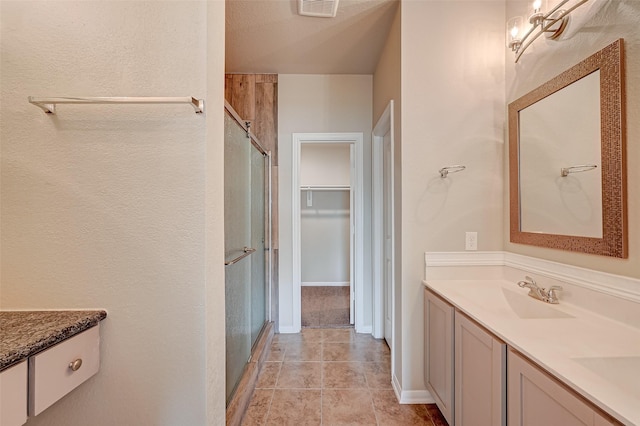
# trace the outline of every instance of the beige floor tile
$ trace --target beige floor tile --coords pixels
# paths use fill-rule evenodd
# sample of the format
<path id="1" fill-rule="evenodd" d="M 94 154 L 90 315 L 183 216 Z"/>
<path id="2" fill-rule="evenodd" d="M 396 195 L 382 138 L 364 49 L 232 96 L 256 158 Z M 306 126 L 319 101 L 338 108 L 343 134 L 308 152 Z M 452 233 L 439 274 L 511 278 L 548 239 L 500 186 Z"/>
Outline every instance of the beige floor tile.
<path id="1" fill-rule="evenodd" d="M 371 389 L 392 389 L 391 376 L 391 371 L 389 363 L 383 362 L 384 363 L 374 362 L 367 362 L 362 364 L 367 381 L 368 387 Z"/>
<path id="2" fill-rule="evenodd" d="M 274 391 L 273 389 L 256 389 L 253 394 L 248 408 L 244 416 L 241 424 L 244 426 L 265 425 L 267 417 L 271 404 L 272 398 Z"/>
<path id="3" fill-rule="evenodd" d="M 301 333 L 289 334 L 290 333 L 284 334 L 279 334 L 279 333 L 274 335 L 272 342 L 272 344 L 283 344 L 297 342 L 304 340 Z"/>
<path id="4" fill-rule="evenodd" d="M 321 390 L 291 389 L 275 389 L 269 413 L 266 424 L 275 426 L 292 425 L 290 426 L 309 425 L 321 425 Z"/>
<path id="5" fill-rule="evenodd" d="M 367 390 L 349 389 L 350 390 L 323 389 L 322 394 L 322 425 L 376 425 L 376 419 L 370 394 Z"/>
<path id="6" fill-rule="evenodd" d="M 277 382 L 276 387 L 281 389 L 285 388 L 289 389 L 302 388 L 314 388 L 319 389 L 321 386 L 321 368 L 322 364 L 319 362 L 283 362 Z"/>
<path id="7" fill-rule="evenodd" d="M 409 426 L 414 425 L 447 426 L 446 422 L 434 404 L 424 405 L 399 405 L 391 386 L 390 351 L 385 341 L 373 339 L 370 335 L 356 334 L 352 328 L 306 328 L 299 334 L 275 334 L 269 357 L 271 361 L 266 363 L 258 378 L 258 384 L 243 424 L 254 425 L 351 425 Z M 265 421 L 265 406 L 268 413 Z"/>
<path id="8" fill-rule="evenodd" d="M 368 341 L 356 341 L 355 343 L 354 360 L 365 362 L 369 362 L 390 363 L 390 352 L 388 347 L 384 341 L 372 339 Z"/>
<path id="9" fill-rule="evenodd" d="M 436 405 L 437 404 L 428 404 L 427 409 L 431 417 L 431 420 L 435 426 L 448 426 L 448 424 L 446 420 Z"/>
<path id="10" fill-rule="evenodd" d="M 340 389 L 367 389 L 367 383 L 364 370 L 362 363 L 354 362 L 323 362 L 323 381 L 322 385 L 323 389 L 329 388 Z"/>
<path id="11" fill-rule="evenodd" d="M 323 329 L 304 328 L 300 334 L 302 338 L 303 341 L 310 342 L 322 342 L 322 337 Z"/>
<path id="12" fill-rule="evenodd" d="M 427 425 L 432 426 L 431 419 L 426 405 L 422 404 L 419 405 L 399 404 L 393 390 L 370 390 L 374 405 L 376 417 L 380 426 L 400 426 Z"/>
<path id="13" fill-rule="evenodd" d="M 345 329 L 327 329 L 323 330 L 323 336 L 322 341 L 325 343 L 346 343 L 351 342 L 354 338 L 354 333 L 352 328 L 347 328 Z"/>
<path id="14" fill-rule="evenodd" d="M 260 371 L 256 385 L 256 389 L 269 388 L 275 388 L 277 380 L 282 364 L 282 362 L 265 362 Z"/>
<path id="15" fill-rule="evenodd" d="M 322 361 L 322 353 L 323 345 L 319 342 L 312 342 L 303 341 L 299 342 L 286 344 L 285 361 Z"/>
<path id="16" fill-rule="evenodd" d="M 323 350 L 323 361 L 361 361 L 358 358 L 357 348 L 354 343 L 324 343 Z"/>
<path id="17" fill-rule="evenodd" d="M 284 360 L 285 348 L 283 344 L 277 343 L 272 343 L 271 347 L 267 355 L 266 361 L 282 361 Z"/>

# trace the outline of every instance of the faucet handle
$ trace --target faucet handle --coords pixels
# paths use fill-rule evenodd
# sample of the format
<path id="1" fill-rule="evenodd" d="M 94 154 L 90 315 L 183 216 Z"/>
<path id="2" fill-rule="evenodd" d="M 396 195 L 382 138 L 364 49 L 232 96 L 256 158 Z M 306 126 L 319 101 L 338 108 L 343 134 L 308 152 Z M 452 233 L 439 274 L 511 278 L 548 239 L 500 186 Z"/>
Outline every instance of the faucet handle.
<path id="1" fill-rule="evenodd" d="M 537 287 L 537 285 L 534 279 L 528 276 L 525 276 L 525 280 L 524 281 L 520 281 L 516 284 L 521 288 L 534 286 Z"/>
<path id="2" fill-rule="evenodd" d="M 556 291 L 561 291 L 564 289 L 560 286 L 554 285 L 549 288 L 547 292 L 547 297 L 548 303 L 558 303 L 558 297 Z"/>

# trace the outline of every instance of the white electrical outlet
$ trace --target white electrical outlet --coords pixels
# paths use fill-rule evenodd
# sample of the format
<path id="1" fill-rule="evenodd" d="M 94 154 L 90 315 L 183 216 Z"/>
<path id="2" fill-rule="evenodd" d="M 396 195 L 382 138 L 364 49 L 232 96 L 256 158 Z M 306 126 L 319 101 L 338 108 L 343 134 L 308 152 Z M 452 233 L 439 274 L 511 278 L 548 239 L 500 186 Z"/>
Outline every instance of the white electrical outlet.
<path id="1" fill-rule="evenodd" d="M 477 232 L 466 232 L 465 246 L 465 250 L 469 251 L 473 251 L 477 250 Z"/>

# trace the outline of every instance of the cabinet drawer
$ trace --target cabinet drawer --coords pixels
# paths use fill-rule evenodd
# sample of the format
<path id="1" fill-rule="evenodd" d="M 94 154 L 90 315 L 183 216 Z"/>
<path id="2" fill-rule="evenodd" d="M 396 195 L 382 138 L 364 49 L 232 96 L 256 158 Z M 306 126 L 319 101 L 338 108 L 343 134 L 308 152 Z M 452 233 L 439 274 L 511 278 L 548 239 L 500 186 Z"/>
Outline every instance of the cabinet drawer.
<path id="1" fill-rule="evenodd" d="M 0 373 L 0 426 L 20 426 L 27 422 L 27 362 L 24 361 Z"/>
<path id="2" fill-rule="evenodd" d="M 34 356 L 29 359 L 29 416 L 36 416 L 96 373 L 99 368 L 100 358 L 99 341 L 100 343 L 99 326 L 94 327 L 60 343 L 53 347 Z M 81 360 L 81 365 L 79 365 L 77 360 Z"/>

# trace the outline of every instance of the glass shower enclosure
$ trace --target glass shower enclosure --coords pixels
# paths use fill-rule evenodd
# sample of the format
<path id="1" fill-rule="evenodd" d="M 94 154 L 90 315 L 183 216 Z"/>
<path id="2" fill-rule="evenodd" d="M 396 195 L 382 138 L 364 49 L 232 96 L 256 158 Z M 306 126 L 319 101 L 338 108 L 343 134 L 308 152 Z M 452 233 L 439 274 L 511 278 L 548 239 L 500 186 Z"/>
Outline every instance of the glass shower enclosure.
<path id="1" fill-rule="evenodd" d="M 226 320 L 226 404 L 230 402 L 252 354 L 252 349 L 265 325 L 270 319 L 268 295 L 270 279 L 270 156 L 248 130 L 248 126 L 229 105 L 225 103 L 224 199 L 225 203 L 225 298 Z"/>

